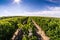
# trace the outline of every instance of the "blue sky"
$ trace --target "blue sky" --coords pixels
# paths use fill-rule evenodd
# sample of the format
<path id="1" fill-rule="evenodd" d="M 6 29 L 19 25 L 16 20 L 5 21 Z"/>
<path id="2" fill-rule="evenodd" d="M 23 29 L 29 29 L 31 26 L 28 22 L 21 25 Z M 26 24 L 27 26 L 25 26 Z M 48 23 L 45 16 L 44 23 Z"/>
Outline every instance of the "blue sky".
<path id="1" fill-rule="evenodd" d="M 32 16 L 30 15 L 35 16 L 58 16 L 59 18 L 60 14 L 60 11 L 59 13 L 60 9 L 60 0 L 0 0 L 0 16 L 18 16 L 16 15 L 20 16 L 23 15 L 23 16 L 25 15 Z"/>

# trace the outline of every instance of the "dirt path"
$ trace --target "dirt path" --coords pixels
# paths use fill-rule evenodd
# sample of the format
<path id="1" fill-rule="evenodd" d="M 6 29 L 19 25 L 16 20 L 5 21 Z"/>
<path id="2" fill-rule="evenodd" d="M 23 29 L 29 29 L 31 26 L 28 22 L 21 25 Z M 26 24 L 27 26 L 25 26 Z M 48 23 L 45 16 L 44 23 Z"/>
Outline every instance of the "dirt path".
<path id="1" fill-rule="evenodd" d="M 12 38 L 10 39 L 13 40 L 21 40 L 23 34 L 21 29 L 17 29 Z"/>
<path id="2" fill-rule="evenodd" d="M 14 36 L 10 39 L 13 40 L 23 40 L 21 39 L 23 34 L 23 33 L 21 29 L 17 29 L 13 35 Z M 24 19 L 22 24 L 26 24 L 27 22 L 28 17 L 25 19 Z"/>
<path id="3" fill-rule="evenodd" d="M 49 37 L 45 35 L 44 31 L 43 31 L 39 25 L 37 25 L 37 24 L 32 18 L 32 21 L 36 28 L 38 29 L 37 34 L 39 34 L 42 38 L 42 40 L 49 40 Z M 22 30 L 18 29 L 17 29 L 12 38 L 12 40 L 15 40 L 20 39 L 21 40 L 23 34 Z M 21 36 L 21 37 L 20 38 L 20 36 Z"/>
<path id="4" fill-rule="evenodd" d="M 48 40 L 51 39 L 47 36 L 46 35 L 44 31 L 43 31 L 39 25 L 37 25 L 37 24 L 32 18 L 32 21 L 37 29 L 38 29 L 37 33 L 42 37 L 42 40 Z"/>

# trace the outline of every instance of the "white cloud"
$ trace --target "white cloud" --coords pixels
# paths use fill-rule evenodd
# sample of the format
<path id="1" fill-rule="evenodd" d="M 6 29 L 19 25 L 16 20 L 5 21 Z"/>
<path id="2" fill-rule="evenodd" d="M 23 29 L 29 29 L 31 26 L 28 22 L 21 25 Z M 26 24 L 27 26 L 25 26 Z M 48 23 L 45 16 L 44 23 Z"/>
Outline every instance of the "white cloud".
<path id="1" fill-rule="evenodd" d="M 54 3 L 60 3 L 60 0 L 46 0 Z"/>
<path id="2" fill-rule="evenodd" d="M 59 16 L 60 15 L 60 11 L 40 11 L 36 12 L 24 12 L 25 15 L 32 16 L 54 16 L 52 17 L 56 16 Z"/>
<path id="3" fill-rule="evenodd" d="M 1 16 L 6 16 L 10 15 L 10 12 L 7 10 L 3 10 L 3 13 L 2 11 Z"/>
<path id="4" fill-rule="evenodd" d="M 25 11 L 19 12 L 15 11 L 17 12 L 14 11 L 11 11 L 5 10 L 3 15 L 2 13 L 2 16 L 41 16 L 54 17 L 60 17 L 60 7 L 48 7 L 49 10 L 38 11 L 36 12 L 37 11 L 33 12 L 29 12 Z"/>
<path id="5" fill-rule="evenodd" d="M 34 16 L 44 16 L 55 17 L 60 17 L 60 7 L 49 7 L 47 8 L 51 10 L 46 10 L 35 12 L 24 12 L 25 15 Z"/>
<path id="6" fill-rule="evenodd" d="M 4 10 L 4 13 L 10 13 L 6 10 Z"/>
<path id="7" fill-rule="evenodd" d="M 49 7 L 48 5 L 48 9 L 52 11 L 60 11 L 60 7 Z"/>

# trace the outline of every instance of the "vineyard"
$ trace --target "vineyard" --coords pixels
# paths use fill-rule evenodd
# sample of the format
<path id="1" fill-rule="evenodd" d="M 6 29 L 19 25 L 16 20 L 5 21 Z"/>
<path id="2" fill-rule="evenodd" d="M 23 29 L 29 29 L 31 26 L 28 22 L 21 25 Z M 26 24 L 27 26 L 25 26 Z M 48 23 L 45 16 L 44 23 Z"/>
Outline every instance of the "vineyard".
<path id="1" fill-rule="evenodd" d="M 40 29 L 41 27 L 44 32 L 45 32 L 46 36 L 47 36 L 51 39 L 49 40 L 60 40 L 60 19 L 59 18 L 55 18 L 41 17 L 22 17 L 16 16 L 18 17 L 1 17 L 0 20 L 0 40 L 12 40 L 13 37 L 15 32 L 16 32 L 17 29 L 21 31 L 18 31 L 21 33 L 15 37 L 17 38 L 13 39 L 16 40 L 43 40 L 41 34 L 40 35 L 36 32 L 38 31 L 33 22 L 32 23 L 32 18 L 34 20 L 37 25 L 39 25 Z M 41 31 L 40 30 L 40 32 L 41 32 Z"/>
<path id="2" fill-rule="evenodd" d="M 50 37 L 50 40 L 60 40 L 60 19 L 58 18 L 50 18 L 46 17 L 48 18 L 42 17 L 34 17 L 32 18 L 36 21 L 34 22 L 37 22 L 38 25 L 42 27 L 41 28 L 45 31 L 46 35 Z"/>

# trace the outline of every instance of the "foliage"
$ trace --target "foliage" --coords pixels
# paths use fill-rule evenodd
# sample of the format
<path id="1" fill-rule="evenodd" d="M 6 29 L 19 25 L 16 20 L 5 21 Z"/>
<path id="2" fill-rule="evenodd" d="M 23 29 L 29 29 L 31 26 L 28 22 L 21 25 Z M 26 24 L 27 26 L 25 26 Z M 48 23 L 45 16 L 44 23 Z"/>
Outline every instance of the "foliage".
<path id="1" fill-rule="evenodd" d="M 2 17 L 0 20 L 0 40 L 10 40 L 13 35 L 13 34 L 16 30 L 16 29 L 20 28 L 18 29 L 22 29 L 23 33 L 23 35 L 22 40 L 37 40 L 38 38 L 35 34 L 37 33 L 35 33 L 36 29 L 33 24 L 31 20 L 31 19 L 35 20 L 36 23 L 40 26 L 41 26 L 41 27 L 45 32 L 48 37 L 50 37 L 50 40 L 60 40 L 60 19 L 59 18 L 55 18 L 41 17 L 21 17 L 17 16 L 19 17 Z M 27 22 L 23 24 L 24 20 L 25 22 Z M 29 34 L 31 32 L 31 33 L 30 37 Z M 25 20 L 26 20 L 27 21 L 25 21 Z M 30 31 L 30 32 L 29 32 L 29 31 Z"/>
<path id="2" fill-rule="evenodd" d="M 25 19 L 27 17 L 14 17 L 12 18 L 1 19 L 0 22 L 0 40 L 10 40 L 10 38 L 11 38 L 13 34 L 16 30 L 18 27 L 17 23 L 18 24 L 19 23 L 23 23 L 21 21 Z"/>
<path id="3" fill-rule="evenodd" d="M 41 17 L 33 17 L 33 18 L 35 21 L 35 23 L 36 21 L 38 25 L 42 27 L 41 28 L 45 31 L 46 35 L 50 37 L 50 40 L 60 40 L 60 19 L 58 18 L 53 18 Z"/>
<path id="4" fill-rule="evenodd" d="M 23 37 L 22 40 L 37 40 L 37 36 L 33 35 L 35 34 L 35 28 L 30 19 L 31 18 L 28 18 L 27 23 L 28 24 L 23 24 L 25 25 L 21 24 L 19 25 L 18 23 L 19 28 L 22 28 L 23 33 Z M 31 35 L 28 33 L 33 33 Z"/>

